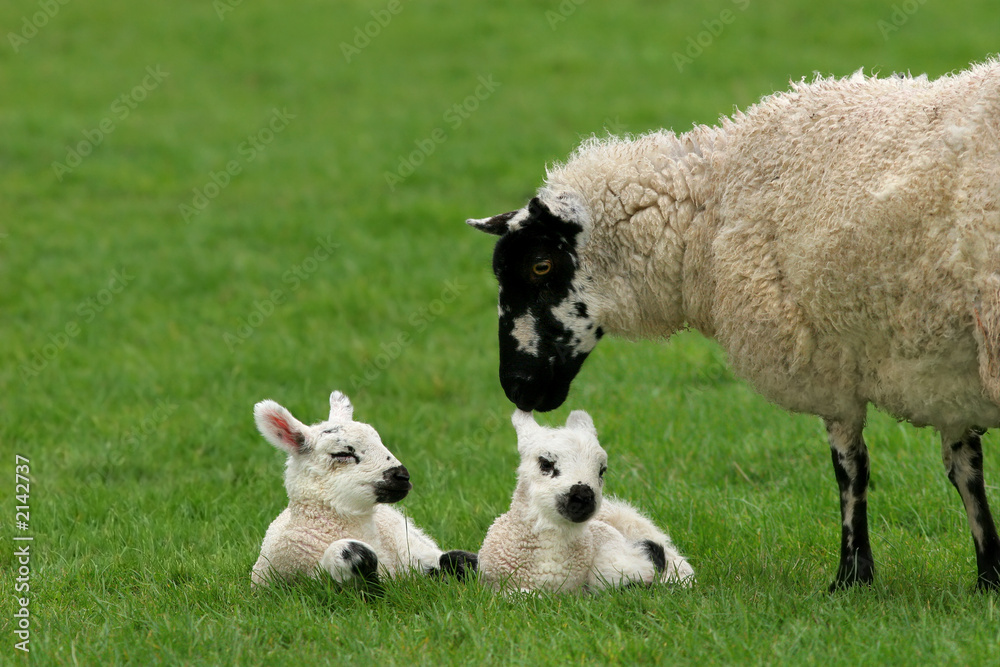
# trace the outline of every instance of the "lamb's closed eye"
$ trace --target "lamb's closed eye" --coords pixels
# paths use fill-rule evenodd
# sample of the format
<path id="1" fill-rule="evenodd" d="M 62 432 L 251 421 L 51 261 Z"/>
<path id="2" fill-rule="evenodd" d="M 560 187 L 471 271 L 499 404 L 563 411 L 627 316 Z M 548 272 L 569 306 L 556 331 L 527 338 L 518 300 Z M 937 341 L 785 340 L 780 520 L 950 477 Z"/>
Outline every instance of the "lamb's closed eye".
<path id="1" fill-rule="evenodd" d="M 340 452 L 331 453 L 331 458 L 338 463 L 348 463 L 352 462 L 356 463 L 360 463 L 360 458 L 355 452 L 344 451 Z"/>

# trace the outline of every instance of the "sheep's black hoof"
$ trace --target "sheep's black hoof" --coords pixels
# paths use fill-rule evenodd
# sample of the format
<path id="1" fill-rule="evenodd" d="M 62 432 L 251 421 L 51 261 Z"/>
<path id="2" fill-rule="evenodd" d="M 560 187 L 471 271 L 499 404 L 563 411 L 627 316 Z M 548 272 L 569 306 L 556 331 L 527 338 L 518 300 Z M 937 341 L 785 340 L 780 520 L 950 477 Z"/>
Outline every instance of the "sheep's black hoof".
<path id="1" fill-rule="evenodd" d="M 1000 564 L 997 568 L 980 573 L 976 582 L 976 592 L 987 592 L 1000 593 Z"/>
<path id="2" fill-rule="evenodd" d="M 841 563 L 834 581 L 829 587 L 829 592 L 832 593 L 858 585 L 871 585 L 874 581 L 874 563 L 870 560 L 861 558 Z"/>
<path id="3" fill-rule="evenodd" d="M 478 565 L 478 554 L 460 550 L 453 550 L 442 554 L 439 561 L 439 568 L 438 573 L 442 574 L 455 576 L 458 580 L 463 580 L 477 571 Z"/>
<path id="4" fill-rule="evenodd" d="M 650 540 L 645 540 L 639 543 L 645 554 L 654 565 L 654 570 L 659 573 L 665 571 L 666 567 L 665 551 L 663 546 Z"/>

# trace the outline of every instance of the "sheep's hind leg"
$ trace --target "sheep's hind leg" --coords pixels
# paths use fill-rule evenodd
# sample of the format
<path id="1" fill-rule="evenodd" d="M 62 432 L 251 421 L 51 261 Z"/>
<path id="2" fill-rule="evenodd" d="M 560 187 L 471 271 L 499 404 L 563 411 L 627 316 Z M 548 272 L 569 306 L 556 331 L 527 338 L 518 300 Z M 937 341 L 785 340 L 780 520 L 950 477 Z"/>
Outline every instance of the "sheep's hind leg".
<path id="1" fill-rule="evenodd" d="M 949 479 L 959 492 L 965 507 L 975 546 L 978 572 L 977 590 L 1000 590 L 1000 540 L 986 499 L 983 472 L 983 459 L 980 435 L 982 431 L 968 430 L 958 442 L 949 443 L 950 438 L 942 436 L 942 455 Z"/>
<path id="2" fill-rule="evenodd" d="M 830 586 L 830 592 L 859 583 L 869 584 L 873 581 L 875 568 L 869 538 L 867 514 L 867 489 L 869 481 L 869 455 L 862 435 L 863 421 L 852 423 L 827 420 L 826 424 L 835 472 L 840 494 L 841 523 L 842 529 L 840 562 L 834 582 Z"/>

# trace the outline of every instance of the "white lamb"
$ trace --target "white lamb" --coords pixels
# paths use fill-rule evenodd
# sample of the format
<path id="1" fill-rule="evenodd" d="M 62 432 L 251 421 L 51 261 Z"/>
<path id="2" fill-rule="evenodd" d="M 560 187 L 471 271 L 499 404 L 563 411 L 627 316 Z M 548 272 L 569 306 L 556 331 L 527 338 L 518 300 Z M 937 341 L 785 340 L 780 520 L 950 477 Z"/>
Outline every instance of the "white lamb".
<path id="1" fill-rule="evenodd" d="M 694 570 L 675 548 L 668 536 L 627 503 L 610 497 L 602 502 L 603 476 L 607 467 L 607 454 L 599 444 L 593 421 L 585 411 L 572 411 L 563 429 L 539 427 L 531 413 L 517 410 L 511 418 L 518 436 L 518 449 L 521 456 L 517 483 L 509 511 L 497 518 L 489 530 L 479 553 L 479 569 L 485 583 L 499 590 L 572 592 L 676 580 L 689 585 L 693 580 Z"/>
<path id="2" fill-rule="evenodd" d="M 250 580 L 254 586 L 264 585 L 274 578 L 286 579 L 298 576 L 316 576 L 323 570 L 339 583 L 355 580 L 376 581 L 380 575 L 390 577 L 410 569 L 429 574 L 444 571 L 463 577 L 467 570 L 475 571 L 476 555 L 462 550 L 442 553 L 433 540 L 398 511 L 381 503 L 394 503 L 404 498 L 412 487 L 408 472 L 384 445 L 373 427 L 353 420 L 353 407 L 347 396 L 337 390 L 330 395 L 330 414 L 328 420 L 306 427 L 286 409 L 270 399 L 255 405 L 254 416 L 258 429 L 271 444 L 289 454 L 284 478 L 290 504 L 269 526 Z"/>

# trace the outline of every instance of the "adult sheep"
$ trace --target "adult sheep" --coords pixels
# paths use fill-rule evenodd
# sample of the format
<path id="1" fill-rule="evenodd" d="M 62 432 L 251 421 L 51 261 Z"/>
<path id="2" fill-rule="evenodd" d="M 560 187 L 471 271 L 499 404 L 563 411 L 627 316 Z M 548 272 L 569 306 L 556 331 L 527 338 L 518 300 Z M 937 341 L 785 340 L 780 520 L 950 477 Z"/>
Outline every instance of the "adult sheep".
<path id="1" fill-rule="evenodd" d="M 944 465 L 965 506 L 975 545 L 980 589 L 1000 589 L 1000 543 L 983 488 L 981 433 L 1000 424 L 1000 60 L 992 60 L 934 81 L 898 75 L 881 79 L 861 75 L 795 84 L 714 127 L 699 126 L 680 136 L 663 131 L 631 139 L 589 139 L 563 164 L 550 169 L 544 186 L 525 208 L 468 223 L 498 236 L 492 265 L 499 284 L 500 379 L 507 397 L 522 410 L 551 410 L 562 404 L 582 363 L 604 332 L 631 338 L 668 336 L 686 325 L 720 342 L 735 372 L 777 405 L 824 418 L 840 493 L 842 536 L 840 563 L 831 589 L 873 580 L 874 568 L 867 523 L 868 453 L 862 434 L 869 402 L 917 426 L 930 425 L 940 431 Z"/>

